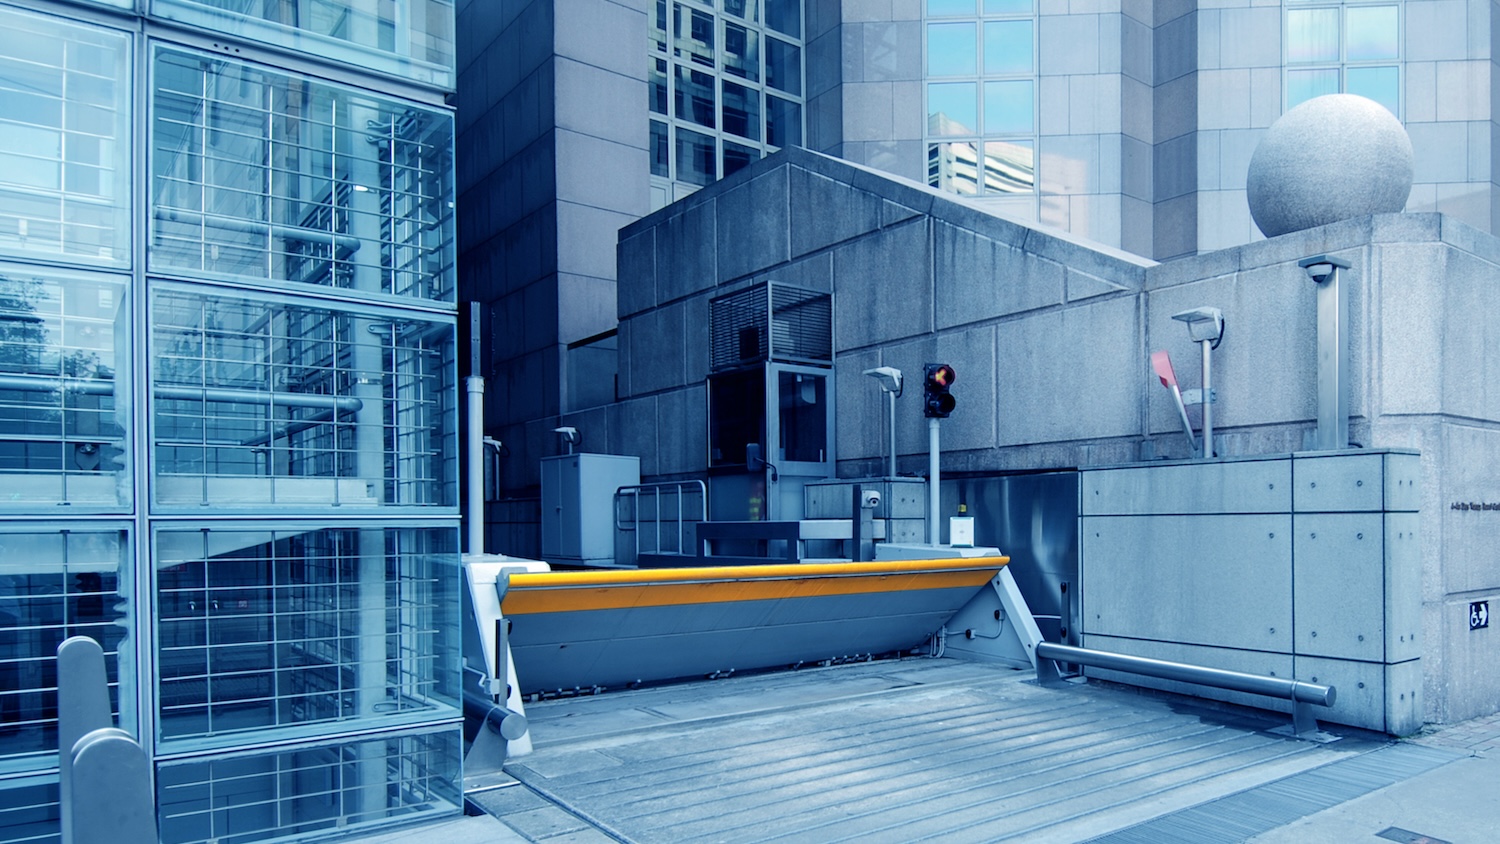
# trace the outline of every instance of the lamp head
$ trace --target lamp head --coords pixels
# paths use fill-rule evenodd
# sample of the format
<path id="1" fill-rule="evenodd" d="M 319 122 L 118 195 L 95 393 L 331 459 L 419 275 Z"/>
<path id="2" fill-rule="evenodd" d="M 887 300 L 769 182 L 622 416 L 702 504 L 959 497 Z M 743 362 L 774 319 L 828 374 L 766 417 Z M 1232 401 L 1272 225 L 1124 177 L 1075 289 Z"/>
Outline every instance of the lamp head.
<path id="1" fill-rule="evenodd" d="M 902 372 L 898 369 L 886 366 L 863 370 L 864 375 L 872 377 L 877 380 L 884 391 L 892 393 L 899 393 L 902 389 Z"/>
<path id="2" fill-rule="evenodd" d="M 1224 322 L 1222 313 L 1219 309 L 1211 307 L 1200 307 L 1177 313 L 1172 316 L 1173 319 L 1186 323 L 1191 340 L 1195 342 L 1217 342 L 1222 335 Z"/>

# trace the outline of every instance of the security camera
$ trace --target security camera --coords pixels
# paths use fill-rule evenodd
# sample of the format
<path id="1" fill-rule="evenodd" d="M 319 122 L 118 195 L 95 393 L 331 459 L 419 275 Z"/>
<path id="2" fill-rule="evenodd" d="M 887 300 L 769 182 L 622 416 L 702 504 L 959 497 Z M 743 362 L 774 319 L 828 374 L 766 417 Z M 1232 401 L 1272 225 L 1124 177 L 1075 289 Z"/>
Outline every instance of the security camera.
<path id="1" fill-rule="evenodd" d="M 1334 265 L 1329 263 L 1316 263 L 1305 268 L 1308 275 L 1313 282 L 1321 284 L 1326 281 L 1335 269 Z"/>
<path id="2" fill-rule="evenodd" d="M 881 495 L 877 490 L 862 490 L 861 501 L 861 509 L 875 509 L 881 504 Z"/>

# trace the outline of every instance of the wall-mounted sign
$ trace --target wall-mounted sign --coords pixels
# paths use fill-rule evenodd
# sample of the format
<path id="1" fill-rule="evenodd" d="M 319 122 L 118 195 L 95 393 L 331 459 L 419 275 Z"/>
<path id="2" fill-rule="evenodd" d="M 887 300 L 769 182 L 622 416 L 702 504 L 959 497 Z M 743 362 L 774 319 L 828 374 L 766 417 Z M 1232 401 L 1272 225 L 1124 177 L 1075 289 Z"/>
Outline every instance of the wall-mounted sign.
<path id="1" fill-rule="evenodd" d="M 1500 502 L 1453 502 L 1450 506 L 1450 510 L 1467 511 L 1500 511 Z"/>
<path id="2" fill-rule="evenodd" d="M 1475 630 L 1489 627 L 1489 610 L 1487 601 L 1479 601 L 1477 602 L 1471 602 L 1469 614 L 1469 630 Z"/>

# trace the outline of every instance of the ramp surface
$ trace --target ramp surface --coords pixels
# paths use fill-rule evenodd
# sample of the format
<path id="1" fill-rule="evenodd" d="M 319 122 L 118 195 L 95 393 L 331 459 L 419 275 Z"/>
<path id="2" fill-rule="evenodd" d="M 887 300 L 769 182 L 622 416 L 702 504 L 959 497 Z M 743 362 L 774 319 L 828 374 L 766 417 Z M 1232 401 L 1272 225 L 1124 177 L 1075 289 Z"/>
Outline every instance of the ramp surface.
<path id="1" fill-rule="evenodd" d="M 574 840 L 642 842 L 719 841 L 986 841 L 1075 842 L 1119 832 L 1161 818 L 1380 749 L 1387 743 L 1352 737 L 1324 746 L 1267 733 L 1285 720 L 1186 707 L 1181 702 L 1093 684 L 1059 689 L 1037 687 L 1030 672 L 952 659 L 915 658 L 797 671 L 545 702 L 528 707 L 537 751 L 506 765 L 520 785 L 477 796 L 476 801 L 536 841 L 566 832 Z"/>

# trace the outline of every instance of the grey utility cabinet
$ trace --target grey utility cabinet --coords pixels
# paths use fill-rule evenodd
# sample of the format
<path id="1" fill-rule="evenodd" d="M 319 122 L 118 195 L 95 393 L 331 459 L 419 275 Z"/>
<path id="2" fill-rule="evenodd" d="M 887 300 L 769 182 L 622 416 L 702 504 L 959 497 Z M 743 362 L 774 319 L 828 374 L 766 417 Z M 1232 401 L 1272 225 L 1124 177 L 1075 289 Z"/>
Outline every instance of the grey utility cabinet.
<path id="1" fill-rule="evenodd" d="M 618 488 L 637 485 L 640 481 L 639 458 L 634 456 L 580 453 L 545 458 L 541 461 L 542 493 L 542 557 L 549 562 L 572 565 L 611 565 L 614 559 L 614 497 Z"/>

